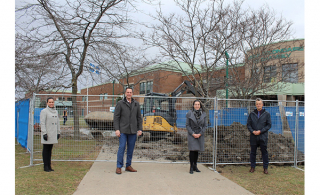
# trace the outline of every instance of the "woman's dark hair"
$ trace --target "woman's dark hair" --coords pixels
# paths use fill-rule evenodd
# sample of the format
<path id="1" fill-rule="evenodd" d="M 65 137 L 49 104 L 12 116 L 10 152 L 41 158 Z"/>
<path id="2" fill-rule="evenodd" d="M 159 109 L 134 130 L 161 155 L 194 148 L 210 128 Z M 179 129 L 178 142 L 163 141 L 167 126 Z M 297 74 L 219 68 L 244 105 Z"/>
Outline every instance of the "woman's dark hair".
<path id="1" fill-rule="evenodd" d="M 202 104 L 200 100 L 196 99 L 193 103 L 193 108 L 195 103 L 195 102 L 199 102 L 200 104 L 200 108 L 202 108 Z"/>
<path id="2" fill-rule="evenodd" d="M 48 97 L 47 100 L 47 104 L 49 100 L 50 99 L 55 100 L 51 97 Z"/>

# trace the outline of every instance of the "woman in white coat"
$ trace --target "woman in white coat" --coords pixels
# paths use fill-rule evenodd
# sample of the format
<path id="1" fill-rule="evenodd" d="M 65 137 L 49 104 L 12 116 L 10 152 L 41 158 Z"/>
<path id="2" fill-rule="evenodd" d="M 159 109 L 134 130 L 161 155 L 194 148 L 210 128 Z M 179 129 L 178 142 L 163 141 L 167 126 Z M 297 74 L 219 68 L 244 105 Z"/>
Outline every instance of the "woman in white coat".
<path id="1" fill-rule="evenodd" d="M 44 166 L 44 171 L 48 172 L 53 171 L 54 171 L 51 167 L 51 159 L 53 144 L 59 143 L 58 142 L 59 137 L 60 139 L 60 125 L 59 116 L 57 111 L 54 106 L 54 101 L 52 97 L 48 97 L 50 98 L 47 98 L 47 107 L 41 111 L 40 115 L 41 135 L 41 142 L 43 145 L 43 149 L 42 154 Z"/>

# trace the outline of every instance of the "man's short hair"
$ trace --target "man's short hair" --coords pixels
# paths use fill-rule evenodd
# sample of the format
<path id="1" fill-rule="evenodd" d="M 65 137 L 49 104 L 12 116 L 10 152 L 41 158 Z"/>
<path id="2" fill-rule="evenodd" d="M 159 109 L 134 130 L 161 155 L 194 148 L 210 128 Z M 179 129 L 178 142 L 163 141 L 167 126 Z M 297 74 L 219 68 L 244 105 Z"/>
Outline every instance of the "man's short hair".
<path id="1" fill-rule="evenodd" d="M 263 104 L 263 100 L 261 98 L 257 98 L 256 101 L 261 101 Z"/>
<path id="2" fill-rule="evenodd" d="M 131 87 L 126 87 L 125 91 L 126 93 L 127 89 L 131 89 L 133 93 L 133 88 Z"/>

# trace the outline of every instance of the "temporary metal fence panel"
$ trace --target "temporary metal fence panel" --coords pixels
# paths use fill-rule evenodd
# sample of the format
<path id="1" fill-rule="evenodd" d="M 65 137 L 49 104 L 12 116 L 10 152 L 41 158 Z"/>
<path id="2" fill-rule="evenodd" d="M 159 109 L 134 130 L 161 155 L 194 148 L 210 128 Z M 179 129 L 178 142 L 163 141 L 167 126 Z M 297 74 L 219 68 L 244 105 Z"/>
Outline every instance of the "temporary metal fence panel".
<path id="1" fill-rule="evenodd" d="M 217 117 L 217 152 L 215 153 L 216 163 L 219 164 L 229 164 L 250 163 L 249 155 L 251 150 L 250 145 L 250 134 L 244 121 L 243 116 L 249 117 L 248 116 L 255 108 L 255 100 L 227 100 L 218 100 L 218 109 L 222 111 L 217 113 L 223 116 L 221 117 Z M 271 115 L 272 127 L 269 131 L 268 147 L 269 159 L 270 163 L 283 163 L 288 162 L 293 163 L 295 159 L 294 156 L 294 150 L 295 146 L 294 141 L 289 129 L 285 129 L 284 133 L 281 123 L 281 115 L 286 113 L 280 113 L 279 107 L 274 105 L 278 104 L 278 101 L 264 101 L 264 107 Z M 244 109 L 237 111 L 231 108 L 240 106 L 238 105 L 246 105 L 248 112 Z M 262 164 L 261 152 L 257 150 L 257 162 Z M 286 121 L 282 121 L 284 123 L 290 123 L 290 117 Z M 232 113 L 227 113 L 231 111 Z"/>
<path id="2" fill-rule="evenodd" d="M 42 152 L 40 118 L 40 112 L 46 105 L 46 100 L 49 96 L 54 98 L 56 108 L 59 114 L 61 131 L 61 137 L 58 144 L 54 145 L 52 160 L 79 161 L 92 160 L 117 161 L 118 140 L 113 129 L 113 111 L 116 104 L 124 96 L 100 95 L 78 96 L 50 94 L 38 94 L 34 96 L 34 104 L 32 114 L 32 157 L 31 161 L 42 161 Z M 189 158 L 188 142 L 187 137 L 188 133 L 185 126 L 186 120 L 186 114 L 192 107 L 195 97 L 153 97 L 153 105 L 149 96 L 134 96 L 135 101 L 140 103 L 144 129 L 143 136 L 137 138 L 133 159 L 136 162 L 188 162 Z M 205 151 L 199 154 L 199 162 L 203 163 L 224 164 L 234 164 L 249 163 L 250 147 L 249 140 L 250 134 L 246 126 L 247 117 L 255 108 L 255 100 L 229 100 L 210 98 L 202 98 L 204 109 L 207 113 L 208 127 L 205 133 Z M 295 117 L 286 116 L 286 112 L 292 112 L 291 108 L 285 107 L 286 102 L 270 101 L 264 101 L 264 108 L 271 114 L 272 122 L 272 127 L 269 132 L 268 149 L 270 163 L 277 163 L 294 162 L 296 158 L 294 156 L 295 140 L 291 131 L 294 131 Z M 297 144 L 299 153 L 297 157 L 300 161 L 304 161 L 304 110 L 301 105 L 299 112 L 303 116 L 299 116 L 299 132 Z M 63 118 L 63 111 L 67 111 L 68 115 L 65 125 Z M 257 162 L 261 164 L 261 154 L 258 150 Z M 170 116 L 169 112 L 176 113 Z M 171 120 L 171 125 L 167 122 Z"/>
<path id="3" fill-rule="evenodd" d="M 42 160 L 41 128 L 40 123 L 40 111 L 46 107 L 46 101 L 48 97 L 52 97 L 55 101 L 55 107 L 59 114 L 61 134 L 61 138 L 59 139 L 59 143 L 54 145 L 52 156 L 52 160 L 95 160 L 100 152 L 103 145 L 107 145 L 113 142 L 115 138 L 107 135 L 113 129 L 106 129 L 93 131 L 87 123 L 85 117 L 90 113 L 101 112 L 105 113 L 104 117 L 111 113 L 109 108 L 112 107 L 112 102 L 116 100 L 117 96 L 111 97 L 103 96 L 101 102 L 98 101 L 102 98 L 99 96 L 89 96 L 90 102 L 87 115 L 87 106 L 85 96 L 58 95 L 50 94 L 37 94 L 35 97 L 34 113 L 33 120 L 34 118 L 33 131 L 33 160 Z M 66 110 L 68 115 L 66 123 L 64 125 L 63 113 Z M 71 100 L 72 98 L 76 100 L 74 104 Z M 95 121 L 95 123 L 100 123 L 99 119 Z M 69 102 L 64 100 L 69 99 Z"/>
<path id="4" fill-rule="evenodd" d="M 136 98 L 140 98 L 140 103 L 144 109 L 143 124 L 146 128 L 144 128 L 144 135 L 137 140 L 134 152 L 134 157 L 138 161 L 176 162 L 189 162 L 189 157 L 188 142 L 187 138 L 188 134 L 186 127 L 186 114 L 193 106 L 194 97 L 189 98 L 185 97 L 174 98 L 172 97 L 154 97 L 154 105 L 150 104 L 148 100 L 144 101 L 145 96 L 136 96 Z M 199 155 L 199 162 L 208 163 L 212 163 L 213 157 L 213 128 L 207 128 L 205 135 L 205 151 Z M 175 132 L 166 132 L 166 130 L 170 130 L 169 125 L 164 120 L 160 120 L 160 115 L 170 118 L 166 113 L 170 115 L 170 111 L 173 107 L 175 109 L 174 113 L 176 113 L 176 128 Z M 212 99 L 204 99 L 203 102 L 207 110 L 213 109 L 213 103 Z M 207 111 L 207 117 L 212 120 L 214 116 Z M 152 120 L 150 124 L 150 116 Z M 149 128 L 148 124 L 151 125 Z"/>

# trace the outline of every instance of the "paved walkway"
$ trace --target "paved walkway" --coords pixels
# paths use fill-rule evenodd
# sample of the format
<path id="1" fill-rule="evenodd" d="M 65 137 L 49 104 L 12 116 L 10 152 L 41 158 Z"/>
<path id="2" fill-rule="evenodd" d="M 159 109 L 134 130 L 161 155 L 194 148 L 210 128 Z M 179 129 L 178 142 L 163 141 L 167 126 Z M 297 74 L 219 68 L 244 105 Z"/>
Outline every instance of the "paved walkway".
<path id="1" fill-rule="evenodd" d="M 131 166 L 139 171 L 135 173 L 127 172 L 123 171 L 121 175 L 115 174 L 116 162 L 94 162 L 94 163 L 79 185 L 74 195 L 101 194 L 113 194 L 154 195 L 165 195 L 210 194 L 228 195 L 235 194 L 253 194 L 240 186 L 217 173 L 202 165 L 198 165 L 198 168 L 202 171 L 199 173 L 189 174 L 189 164 L 154 163 L 133 163 Z M 102 151 L 96 159 L 105 159 Z"/>

